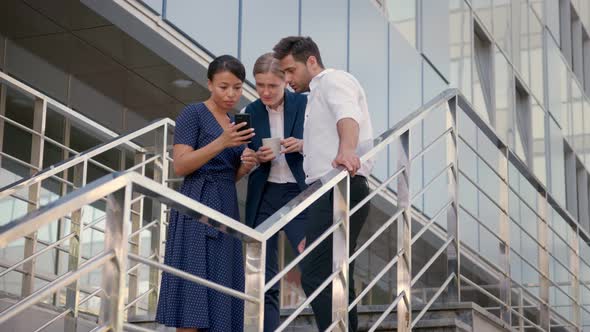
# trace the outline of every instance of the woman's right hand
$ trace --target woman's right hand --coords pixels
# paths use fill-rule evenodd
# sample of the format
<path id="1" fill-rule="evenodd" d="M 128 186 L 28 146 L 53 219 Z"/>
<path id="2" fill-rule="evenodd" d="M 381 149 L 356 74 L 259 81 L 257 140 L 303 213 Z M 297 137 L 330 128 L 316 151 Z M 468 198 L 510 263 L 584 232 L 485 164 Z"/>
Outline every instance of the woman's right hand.
<path id="1" fill-rule="evenodd" d="M 259 149 L 256 153 L 259 162 L 262 163 L 270 162 L 276 158 L 272 150 L 269 146 L 263 146 L 259 148 Z"/>
<path id="2" fill-rule="evenodd" d="M 250 143 L 250 139 L 255 136 L 254 130 L 253 128 L 242 130 L 239 129 L 247 125 L 246 121 L 238 124 L 230 123 L 228 127 L 224 131 L 220 138 L 224 148 L 236 147 L 242 145 Z"/>

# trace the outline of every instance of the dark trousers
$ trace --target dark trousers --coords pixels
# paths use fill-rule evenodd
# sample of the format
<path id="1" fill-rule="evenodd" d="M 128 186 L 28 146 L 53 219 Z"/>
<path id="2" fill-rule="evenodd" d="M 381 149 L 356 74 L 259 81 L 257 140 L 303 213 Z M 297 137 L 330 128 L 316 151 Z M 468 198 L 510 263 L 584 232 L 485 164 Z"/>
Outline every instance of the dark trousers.
<path id="1" fill-rule="evenodd" d="M 301 263 L 302 275 L 302 286 L 307 296 L 313 293 L 332 273 L 332 236 L 330 236 L 310 253 Z M 333 223 L 333 191 L 329 191 L 308 208 L 305 236 L 306 236 L 306 245 L 309 245 L 324 233 Z M 330 283 L 311 304 L 315 315 L 316 323 L 320 331 L 324 331 L 331 325 L 332 317 L 332 287 Z M 349 222 L 350 239 L 349 256 L 355 251 L 358 236 L 369 214 L 369 205 L 368 203 L 351 216 Z M 369 189 L 367 179 L 358 175 L 350 179 L 350 208 L 354 207 L 369 194 Z M 355 299 L 354 282 L 354 261 L 349 267 L 349 304 Z M 349 331 L 356 331 L 358 326 L 356 307 L 349 314 Z"/>
<path id="2" fill-rule="evenodd" d="M 281 184 L 277 184 L 268 182 L 265 187 L 263 195 L 257 215 L 255 226 L 260 224 L 295 197 L 301 192 L 298 185 L 293 183 Z M 280 282 L 277 282 L 265 295 L 264 320 L 264 332 L 274 331 L 279 326 L 280 320 Z M 286 234 L 294 253 L 298 254 L 297 246 L 304 237 L 305 227 L 305 212 L 304 212 L 291 221 L 283 230 Z M 272 238 L 267 241 L 266 254 L 266 265 L 265 278 L 267 282 L 273 278 L 278 272 L 278 234 L 275 234 Z"/>

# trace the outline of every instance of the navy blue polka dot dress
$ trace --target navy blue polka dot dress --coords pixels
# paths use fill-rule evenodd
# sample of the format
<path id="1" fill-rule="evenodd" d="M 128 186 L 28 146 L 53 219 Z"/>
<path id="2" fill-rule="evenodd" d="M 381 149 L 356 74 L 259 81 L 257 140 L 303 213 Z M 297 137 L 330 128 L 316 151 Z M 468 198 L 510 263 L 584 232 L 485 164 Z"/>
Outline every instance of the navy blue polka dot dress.
<path id="1" fill-rule="evenodd" d="M 164 263 L 192 274 L 240 291 L 244 290 L 244 278 L 242 244 L 238 239 L 216 230 L 172 209 L 169 222 Z M 243 301 L 164 272 L 162 278 L 156 319 L 159 323 L 172 327 L 196 328 L 207 331 L 242 331 L 244 311 Z M 227 148 L 191 175 L 186 176 L 180 190 L 184 194 L 239 221 L 239 215 L 235 179 L 243 147 Z M 192 146 L 195 150 L 206 146 L 222 134 L 223 129 L 204 103 L 188 105 L 176 120 L 174 144 L 183 144 Z"/>

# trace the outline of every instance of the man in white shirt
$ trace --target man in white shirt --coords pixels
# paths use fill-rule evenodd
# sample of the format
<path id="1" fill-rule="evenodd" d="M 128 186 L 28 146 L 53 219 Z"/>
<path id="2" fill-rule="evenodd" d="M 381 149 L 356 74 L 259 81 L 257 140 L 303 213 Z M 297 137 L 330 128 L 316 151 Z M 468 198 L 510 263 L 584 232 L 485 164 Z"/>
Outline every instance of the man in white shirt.
<path id="1" fill-rule="evenodd" d="M 273 49 L 275 58 L 279 59 L 287 83 L 297 92 L 309 91 L 304 123 L 303 168 L 306 174 L 306 183 L 311 184 L 320 180 L 334 168 L 343 167 L 350 172 L 350 207 L 355 206 L 369 194 L 367 179 L 372 169 L 372 163 L 361 164 L 359 154 L 372 144 L 373 134 L 364 90 L 356 79 L 350 74 L 344 71 L 324 68 L 318 47 L 310 37 L 295 36 L 283 38 Z M 315 249 L 301 264 L 303 289 L 308 296 L 316 290 L 332 273 L 332 246 L 331 237 Z M 333 195 L 331 190 L 308 209 L 308 220 L 306 224 L 305 241 L 310 244 L 323 234 L 333 223 Z M 327 287 L 312 303 L 318 327 L 321 332 L 330 326 L 332 313 L 331 287 Z M 350 254 L 355 251 L 357 238 L 369 213 L 369 205 L 367 204 L 350 217 Z M 352 263 L 349 270 L 349 301 L 354 300 L 354 266 Z M 349 331 L 356 331 L 358 323 L 355 308 L 349 312 Z"/>

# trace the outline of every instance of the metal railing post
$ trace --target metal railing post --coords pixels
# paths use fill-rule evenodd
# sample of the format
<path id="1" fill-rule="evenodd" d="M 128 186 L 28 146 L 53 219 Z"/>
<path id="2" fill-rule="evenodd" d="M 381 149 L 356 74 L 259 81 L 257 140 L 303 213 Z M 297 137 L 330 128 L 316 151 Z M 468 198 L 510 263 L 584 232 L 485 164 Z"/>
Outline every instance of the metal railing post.
<path id="1" fill-rule="evenodd" d="M 449 285 L 447 299 L 448 303 L 456 303 L 460 302 L 461 295 L 460 282 L 460 244 L 458 214 L 459 205 L 458 198 L 458 172 L 459 168 L 458 159 L 458 131 L 457 114 L 458 110 L 457 97 L 453 97 L 448 104 L 449 108 L 446 112 L 446 128 L 453 128 L 451 135 L 447 140 L 447 165 L 451 164 L 448 182 L 448 193 L 452 202 L 451 206 L 447 209 L 447 239 L 453 239 L 452 243 L 448 247 L 446 251 L 447 257 L 447 269 L 448 275 L 455 274 L 455 279 Z"/>
<path id="2" fill-rule="evenodd" d="M 33 130 L 40 134 L 38 135 L 32 135 L 31 156 L 31 164 L 39 169 L 42 169 L 43 161 L 43 157 L 47 101 L 36 97 L 34 107 Z M 23 265 L 22 287 L 21 296 L 25 297 L 29 295 L 34 291 L 35 285 L 35 281 L 36 259 L 33 259 Z M 31 186 L 28 191 L 28 200 L 34 204 L 28 203 L 28 213 L 38 209 L 41 189 L 41 181 Z M 25 237 L 24 254 L 25 259 L 34 254 L 37 246 L 37 230 L 31 234 Z M 36 171 L 31 169 L 30 174 L 33 175 Z"/>
<path id="3" fill-rule="evenodd" d="M 264 300 L 266 253 L 266 242 L 248 242 L 246 245 L 245 274 L 245 293 L 250 296 L 256 297 L 260 302 L 256 303 L 245 301 L 244 320 L 244 332 L 259 332 L 263 331 L 264 323 Z"/>
<path id="4" fill-rule="evenodd" d="M 168 126 L 167 124 L 155 130 L 155 137 L 154 148 L 155 154 L 160 154 L 161 158 L 154 161 L 154 181 L 167 186 L 168 174 L 167 146 L 168 142 Z M 156 261 L 163 263 L 164 251 L 164 244 L 166 231 L 165 218 L 166 220 L 165 205 L 160 203 L 154 202 L 152 209 L 152 218 L 157 218 L 158 222 L 156 227 L 151 227 L 151 249 Z M 149 288 L 154 290 L 148 297 L 148 314 L 150 317 L 155 316 L 156 312 L 160 285 L 160 274 L 158 269 L 151 267 L 149 274 Z"/>
<path id="5" fill-rule="evenodd" d="M 572 237 L 571 242 L 572 247 L 575 248 L 573 255 L 569 255 L 570 264 L 570 268 L 573 274 L 571 277 L 572 279 L 571 293 L 574 300 L 572 310 L 572 320 L 575 324 L 576 331 L 582 331 L 581 324 L 582 326 L 581 317 L 581 308 L 580 279 L 579 244 L 579 230 L 577 229 L 575 234 L 576 235 Z"/>
<path id="6" fill-rule="evenodd" d="M 71 230 L 75 235 L 69 240 L 68 271 L 74 271 L 78 269 L 81 261 L 81 239 L 83 224 L 83 208 L 75 210 L 71 214 L 71 221 L 70 226 Z M 66 287 L 66 308 L 72 310 L 65 318 L 65 331 L 70 332 L 75 332 L 77 329 L 77 322 L 79 310 L 80 288 L 80 281 L 77 280 Z M 78 188 L 82 188 L 86 185 L 87 177 L 87 160 L 74 166 L 73 175 L 73 185 Z"/>
<path id="7" fill-rule="evenodd" d="M 548 201 L 547 194 L 543 195 L 538 195 L 537 204 L 537 210 L 539 215 L 543 217 L 537 224 L 538 230 L 538 240 L 540 244 L 538 248 L 539 266 L 539 271 L 543 272 L 539 277 L 539 297 L 544 303 L 540 303 L 539 316 L 539 326 L 548 332 L 550 329 L 550 311 L 549 304 L 550 299 L 549 292 L 550 294 L 549 267 L 549 257 L 547 245 L 548 241 Z"/>
<path id="8" fill-rule="evenodd" d="M 133 212 L 131 216 L 131 232 L 132 234 L 139 230 L 142 226 L 143 214 L 143 199 L 139 199 L 138 201 L 132 204 L 131 209 Z M 129 284 L 128 286 L 129 290 L 128 297 L 130 301 L 134 300 L 139 294 L 139 269 L 129 272 Z M 130 253 L 140 255 L 140 250 L 141 232 L 131 238 L 130 240 L 129 249 Z M 134 165 L 142 163 L 146 161 L 145 153 L 139 152 L 134 155 Z M 137 314 L 137 304 L 130 306 L 127 312 L 128 316 L 132 316 Z M 145 166 L 143 166 L 136 171 L 143 176 L 145 175 Z M 141 195 L 138 193 L 133 193 L 133 199 Z"/>
<path id="9" fill-rule="evenodd" d="M 500 212 L 499 229 L 499 235 L 502 241 L 499 245 L 500 266 L 503 270 L 500 277 L 499 284 L 499 298 L 506 304 L 500 306 L 500 318 L 510 326 L 512 321 L 511 304 L 511 290 L 510 267 L 510 232 L 509 205 L 509 189 L 508 169 L 509 159 L 508 154 L 509 152 L 507 147 L 500 147 L 501 154 L 497 170 L 501 177 L 499 192 L 498 204 L 505 210 Z"/>
<path id="10" fill-rule="evenodd" d="M 349 214 L 350 210 L 349 206 L 350 194 L 350 178 L 348 175 L 333 188 L 333 224 L 343 221 L 338 228 L 334 230 L 333 239 L 333 252 L 332 273 L 339 271 L 342 273 L 332 282 L 332 321 L 342 321 L 343 325 L 337 327 L 337 331 L 346 331 L 348 326 L 348 296 L 349 268 L 348 264 L 349 252 Z"/>
<path id="11" fill-rule="evenodd" d="M 125 298 L 127 270 L 128 238 L 128 228 L 127 223 L 130 218 L 130 205 L 132 189 L 131 184 L 127 184 L 125 187 L 108 196 L 105 227 L 105 251 L 114 251 L 115 255 L 114 259 L 103 267 L 102 282 L 104 292 L 101 301 L 101 310 L 99 320 L 99 324 L 108 326 L 115 331 L 122 331 L 125 314 Z"/>
<path id="12" fill-rule="evenodd" d="M 411 236 L 411 213 L 412 215 L 410 200 L 411 200 L 410 189 L 410 131 L 409 129 L 399 137 L 399 144 L 398 169 L 403 168 L 404 170 L 400 176 L 397 184 L 398 208 L 405 210 L 400 216 L 397 222 L 397 247 L 398 251 L 404 251 L 397 263 L 397 296 L 404 294 L 407 301 L 400 301 L 397 307 L 397 332 L 407 332 L 411 331 L 410 324 L 412 320 L 411 295 L 411 281 L 412 277 L 411 270 Z"/>

